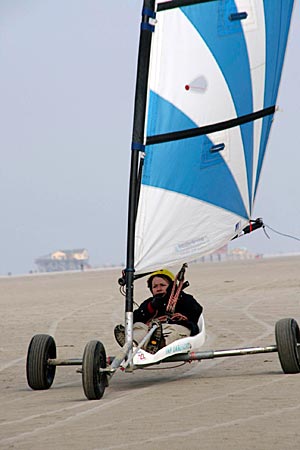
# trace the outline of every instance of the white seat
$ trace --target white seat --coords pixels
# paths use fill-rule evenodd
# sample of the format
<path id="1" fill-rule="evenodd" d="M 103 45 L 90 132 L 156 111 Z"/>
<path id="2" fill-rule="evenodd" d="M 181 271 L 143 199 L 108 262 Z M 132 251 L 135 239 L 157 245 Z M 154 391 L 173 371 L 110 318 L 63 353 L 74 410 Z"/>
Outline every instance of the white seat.
<path id="1" fill-rule="evenodd" d="M 201 315 L 198 322 L 199 329 L 199 333 L 197 335 L 179 339 L 164 347 L 154 354 L 150 354 L 145 352 L 144 350 L 140 350 L 133 360 L 134 363 L 137 367 L 155 363 L 168 357 L 175 354 L 183 353 L 194 352 L 198 350 L 202 347 L 205 342 L 206 338 L 205 323 L 203 315 Z"/>

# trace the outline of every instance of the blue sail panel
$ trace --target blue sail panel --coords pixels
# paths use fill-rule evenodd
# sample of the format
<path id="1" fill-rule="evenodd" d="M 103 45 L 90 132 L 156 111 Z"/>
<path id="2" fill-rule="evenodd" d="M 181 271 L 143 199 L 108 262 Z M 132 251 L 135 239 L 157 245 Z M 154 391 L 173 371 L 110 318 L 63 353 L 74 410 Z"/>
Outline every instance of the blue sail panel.
<path id="1" fill-rule="evenodd" d="M 264 2 L 266 37 L 266 71 L 265 88 L 264 105 L 275 104 L 277 99 L 287 43 L 289 27 L 291 19 L 294 1 L 282 1 L 278 2 L 277 8 L 274 9 L 274 3 L 270 0 Z M 264 119 L 264 123 L 259 151 L 259 156 L 257 172 L 257 176 L 255 182 L 255 192 L 256 192 L 259 180 L 267 143 L 273 118 L 274 116 Z"/>

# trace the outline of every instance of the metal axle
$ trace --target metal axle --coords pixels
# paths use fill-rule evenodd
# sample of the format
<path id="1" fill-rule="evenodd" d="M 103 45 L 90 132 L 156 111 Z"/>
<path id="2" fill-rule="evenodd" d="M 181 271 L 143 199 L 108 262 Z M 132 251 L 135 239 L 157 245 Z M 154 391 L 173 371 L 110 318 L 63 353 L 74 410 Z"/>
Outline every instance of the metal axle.
<path id="1" fill-rule="evenodd" d="M 265 347 L 253 347 L 233 349 L 221 350 L 210 350 L 199 352 L 190 352 L 186 354 L 179 354 L 168 357 L 158 362 L 166 362 L 185 361 L 189 362 L 194 361 L 198 361 L 206 359 L 212 359 L 221 357 L 238 356 L 248 355 L 253 354 L 268 353 L 277 352 L 278 350 L 276 345 L 273 345 Z M 47 363 L 50 366 L 61 366 L 82 365 L 82 358 L 74 358 L 72 359 L 48 359 Z M 125 356 L 122 352 L 122 356 L 118 358 L 118 363 L 113 365 L 113 370 L 119 367 Z M 108 359 L 112 363 L 116 357 L 111 355 Z"/>
<path id="2" fill-rule="evenodd" d="M 171 356 L 163 360 L 163 362 L 186 361 L 193 361 L 197 360 L 199 361 L 205 359 L 212 359 L 220 357 L 238 356 L 254 354 L 265 353 L 277 352 L 278 350 L 276 344 L 271 346 L 263 347 L 254 347 L 233 349 L 221 350 L 215 350 L 217 351 L 210 350 L 199 352 L 191 352 L 187 354 L 180 354 Z"/>

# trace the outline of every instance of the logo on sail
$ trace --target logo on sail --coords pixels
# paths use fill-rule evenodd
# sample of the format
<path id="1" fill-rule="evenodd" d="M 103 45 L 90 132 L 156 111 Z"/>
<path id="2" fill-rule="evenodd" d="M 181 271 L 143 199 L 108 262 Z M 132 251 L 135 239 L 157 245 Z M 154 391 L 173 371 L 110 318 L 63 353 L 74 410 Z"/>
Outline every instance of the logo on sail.
<path id="1" fill-rule="evenodd" d="M 201 75 L 189 83 L 185 85 L 185 90 L 187 91 L 191 91 L 197 93 L 203 93 L 207 90 L 208 84 L 207 80 L 206 79 L 203 75 Z"/>

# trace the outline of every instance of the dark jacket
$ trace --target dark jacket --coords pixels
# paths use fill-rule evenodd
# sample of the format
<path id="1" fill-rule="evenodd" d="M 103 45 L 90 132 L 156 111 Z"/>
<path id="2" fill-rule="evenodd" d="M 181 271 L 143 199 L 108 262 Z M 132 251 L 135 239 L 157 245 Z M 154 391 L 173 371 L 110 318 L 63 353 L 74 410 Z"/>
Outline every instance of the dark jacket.
<path id="1" fill-rule="evenodd" d="M 195 335 L 199 333 L 198 322 L 200 316 L 203 310 L 202 306 L 195 300 L 193 296 L 182 291 L 177 302 L 174 313 L 179 313 L 185 316 L 188 320 L 172 320 L 171 317 L 167 319 L 167 323 L 179 324 L 188 328 L 191 332 L 191 336 Z M 133 321 L 146 323 L 151 320 L 166 315 L 166 308 L 168 303 L 169 295 L 167 295 L 159 299 L 159 302 L 155 301 L 155 297 L 148 298 L 142 303 L 138 309 L 133 312 Z M 153 308 L 153 303 L 158 304 L 158 308 Z"/>

